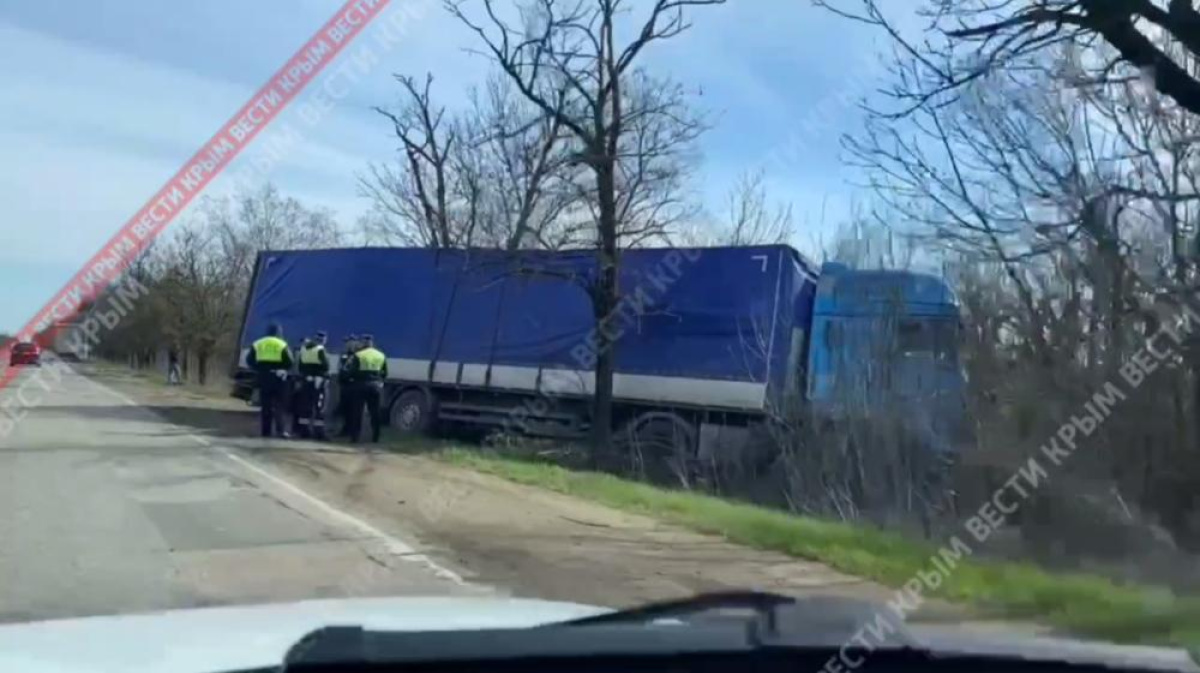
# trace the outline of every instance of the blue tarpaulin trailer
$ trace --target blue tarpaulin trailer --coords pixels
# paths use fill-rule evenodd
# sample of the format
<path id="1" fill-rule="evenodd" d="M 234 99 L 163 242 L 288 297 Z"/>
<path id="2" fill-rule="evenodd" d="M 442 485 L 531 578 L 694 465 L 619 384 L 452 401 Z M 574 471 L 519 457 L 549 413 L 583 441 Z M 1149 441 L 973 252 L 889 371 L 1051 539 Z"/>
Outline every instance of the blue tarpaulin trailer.
<path id="1" fill-rule="evenodd" d="M 390 375 L 398 381 L 445 384 L 499 391 L 547 391 L 557 395 L 590 393 L 596 333 L 588 287 L 595 271 L 595 255 L 589 252 L 508 252 L 489 250 L 367 248 L 262 253 L 240 342 L 244 348 L 275 322 L 293 340 L 325 330 L 334 351 L 347 333 L 370 333 L 389 358 Z M 615 397 L 624 400 L 758 411 L 793 382 L 804 325 L 808 325 L 817 275 L 809 264 L 789 247 L 630 250 L 622 258 L 620 285 L 623 297 L 616 315 L 603 328 L 620 336 L 616 350 Z"/>
<path id="2" fill-rule="evenodd" d="M 596 323 L 589 294 L 597 268 L 595 251 L 506 251 L 483 249 L 369 248 L 263 252 L 259 256 L 240 337 L 242 350 L 276 322 L 291 342 L 324 330 L 335 353 L 346 335 L 369 333 L 388 357 L 390 417 L 393 425 L 429 427 L 431 420 L 509 426 L 517 416 L 521 429 L 539 434 L 573 434 L 587 429 L 598 329 L 615 337 L 614 423 L 630 426 L 652 420 L 680 425 L 692 439 L 714 436 L 704 426 L 745 427 L 794 403 L 831 405 L 840 362 L 851 362 L 846 375 L 864 379 L 870 343 L 853 350 L 834 336 L 844 330 L 894 340 L 892 324 L 903 334 L 942 333 L 938 325 L 957 324 L 957 306 L 940 278 L 905 272 L 860 272 L 830 265 L 825 273 L 787 245 L 745 247 L 633 249 L 622 252 L 619 270 L 620 301 L 610 319 Z M 921 341 L 903 363 L 904 376 L 952 388 L 959 377 L 956 357 L 949 364 Z"/>

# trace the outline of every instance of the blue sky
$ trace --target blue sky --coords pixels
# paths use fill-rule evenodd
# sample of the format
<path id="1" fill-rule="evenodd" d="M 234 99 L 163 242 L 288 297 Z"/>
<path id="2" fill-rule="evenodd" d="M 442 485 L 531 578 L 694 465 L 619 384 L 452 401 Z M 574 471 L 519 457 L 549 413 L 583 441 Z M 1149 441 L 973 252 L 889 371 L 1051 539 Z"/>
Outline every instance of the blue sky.
<path id="1" fill-rule="evenodd" d="M 341 4 L 324 0 L 208 0 L 189 4 L 149 0 L 4 0 L 0 5 L 0 172 L 0 283 L 0 329 L 16 329 L 46 301 Z M 855 197 L 840 161 L 839 135 L 860 123 L 853 100 L 870 90 L 878 73 L 872 58 L 879 36 L 852 22 L 837 19 L 802 0 L 732 0 L 729 4 L 694 12 L 694 29 L 647 54 L 646 67 L 696 87 L 698 104 L 712 114 L 717 126 L 702 139 L 703 160 L 696 185 L 701 198 L 716 206 L 739 172 L 765 168 L 772 197 L 793 203 L 803 231 L 796 243 L 805 246 L 819 233 L 822 210 L 828 225 L 848 212 Z M 487 62 L 464 51 L 472 37 L 441 10 L 438 0 L 392 0 L 388 13 L 416 6 L 403 39 L 317 127 L 306 127 L 303 141 L 277 163 L 268 177 L 285 192 L 314 205 L 329 207 L 348 228 L 368 206 L 355 187 L 355 177 L 369 162 L 388 159 L 395 148 L 386 123 L 368 108 L 396 100 L 393 72 L 418 75 L 433 70 L 439 98 L 450 106 L 464 101 L 467 89 L 486 75 Z M 233 176 L 257 150 L 253 144 L 225 177 L 215 180 L 205 193 L 217 195 L 239 188 Z M 296 116 L 293 108 L 280 116 L 275 125 Z M 270 141 L 271 127 L 255 143 Z"/>

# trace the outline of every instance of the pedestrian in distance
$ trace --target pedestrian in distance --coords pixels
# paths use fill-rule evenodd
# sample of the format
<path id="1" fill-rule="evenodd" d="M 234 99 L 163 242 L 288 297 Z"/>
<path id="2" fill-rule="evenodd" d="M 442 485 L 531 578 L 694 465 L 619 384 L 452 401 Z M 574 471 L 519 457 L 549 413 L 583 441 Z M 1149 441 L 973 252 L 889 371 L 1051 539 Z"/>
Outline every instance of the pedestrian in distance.
<path id="1" fill-rule="evenodd" d="M 247 365 L 256 372 L 260 401 L 260 414 L 261 436 L 271 438 L 273 429 L 283 438 L 290 437 L 285 424 L 285 407 L 289 373 L 292 366 L 292 357 L 287 343 L 282 337 L 282 328 L 277 324 L 272 324 L 268 328 L 265 336 L 253 342 L 246 356 Z"/>
<path id="2" fill-rule="evenodd" d="M 354 392 L 349 369 L 349 362 L 359 347 L 359 335 L 351 334 L 345 338 L 342 352 L 338 359 L 337 382 L 337 396 L 336 415 L 340 421 L 339 437 L 350 438 L 352 429 L 351 410 L 355 406 L 353 402 Z"/>
<path id="3" fill-rule="evenodd" d="M 295 408 L 295 428 L 301 436 L 325 440 L 325 402 L 329 368 L 329 362 L 325 347 L 326 337 L 325 332 L 319 332 L 313 337 L 305 340 L 298 354 L 298 365 L 299 385 Z"/>
<path id="4" fill-rule="evenodd" d="M 181 371 L 178 353 L 177 349 L 172 346 L 168 351 L 168 362 L 167 385 L 181 385 Z"/>
<path id="5" fill-rule="evenodd" d="M 363 411 L 365 409 L 371 423 L 372 443 L 378 443 L 380 439 L 382 420 L 381 413 L 381 403 L 385 381 L 388 375 L 386 355 L 374 346 L 373 336 L 364 334 L 361 339 L 362 348 L 355 352 L 348 364 L 353 392 L 353 405 L 350 411 L 351 429 L 351 441 L 356 443 L 360 440 Z"/>

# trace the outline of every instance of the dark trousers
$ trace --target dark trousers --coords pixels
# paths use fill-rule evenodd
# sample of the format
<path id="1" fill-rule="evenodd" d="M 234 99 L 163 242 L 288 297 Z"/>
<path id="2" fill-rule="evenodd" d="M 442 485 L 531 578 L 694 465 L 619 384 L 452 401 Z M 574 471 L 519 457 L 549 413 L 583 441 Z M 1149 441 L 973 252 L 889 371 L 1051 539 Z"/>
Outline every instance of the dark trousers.
<path id="1" fill-rule="evenodd" d="M 307 376 L 300 380 L 294 407 L 294 427 L 298 434 L 307 437 L 315 437 L 322 440 L 325 436 L 325 377 Z"/>
<path id="2" fill-rule="evenodd" d="M 354 390 L 350 414 L 351 428 L 351 440 L 355 442 L 359 441 L 364 407 L 369 418 L 372 434 L 372 442 L 379 443 L 382 420 L 380 410 L 383 387 L 381 382 L 355 384 L 351 387 Z"/>
<path id="3" fill-rule="evenodd" d="M 355 384 L 342 378 L 338 383 L 338 396 L 336 408 L 336 415 L 341 424 L 338 434 L 343 437 L 350 437 L 353 429 L 352 416 L 352 411 L 356 409 L 355 398 Z"/>
<path id="4" fill-rule="evenodd" d="M 271 437 L 273 428 L 280 435 L 285 434 L 285 408 L 287 393 L 287 381 L 277 376 L 274 372 L 266 371 L 259 373 L 258 382 L 260 401 L 260 429 L 262 437 Z"/>

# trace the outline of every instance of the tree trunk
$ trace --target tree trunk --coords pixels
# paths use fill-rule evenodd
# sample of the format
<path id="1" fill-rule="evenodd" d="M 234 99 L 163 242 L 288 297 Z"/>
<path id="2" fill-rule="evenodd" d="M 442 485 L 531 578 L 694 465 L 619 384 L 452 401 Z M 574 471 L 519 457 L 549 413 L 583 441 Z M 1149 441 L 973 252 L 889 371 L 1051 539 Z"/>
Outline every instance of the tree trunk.
<path id="1" fill-rule="evenodd" d="M 197 355 L 197 380 L 200 385 L 205 385 L 207 381 L 207 376 L 209 361 L 209 351 L 206 349 L 200 349 Z"/>
<path id="2" fill-rule="evenodd" d="M 618 298 L 616 215 L 614 169 L 612 162 L 596 167 L 598 189 L 599 225 L 598 275 L 594 289 L 593 306 L 596 325 L 595 393 L 593 402 L 591 459 L 595 467 L 601 457 L 611 451 L 612 420 L 613 377 L 615 366 L 615 340 L 611 331 L 610 318 Z"/>
<path id="3" fill-rule="evenodd" d="M 1193 362 L 1191 369 L 1192 393 L 1191 408 L 1192 406 L 1192 421 L 1191 425 L 1193 434 L 1193 440 L 1200 436 L 1200 363 Z"/>

